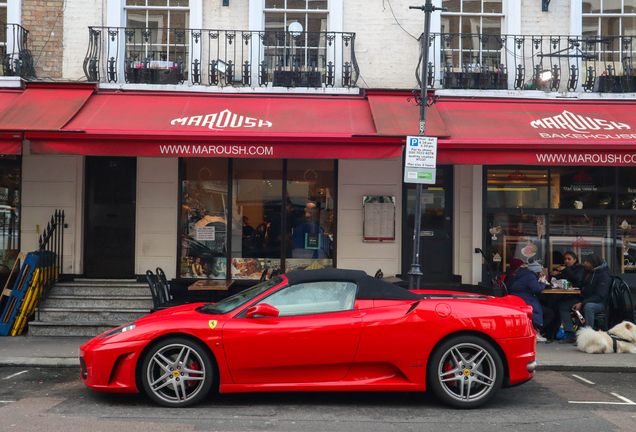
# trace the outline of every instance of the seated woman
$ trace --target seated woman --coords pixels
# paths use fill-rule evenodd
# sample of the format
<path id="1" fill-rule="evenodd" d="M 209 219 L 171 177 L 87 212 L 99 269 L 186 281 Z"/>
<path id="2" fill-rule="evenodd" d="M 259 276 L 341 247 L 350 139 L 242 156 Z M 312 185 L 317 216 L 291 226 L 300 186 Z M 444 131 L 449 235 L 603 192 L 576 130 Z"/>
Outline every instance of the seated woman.
<path id="1" fill-rule="evenodd" d="M 515 295 L 523 299 L 533 310 L 532 322 L 534 327 L 538 331 L 544 328 L 551 322 L 554 317 L 554 312 L 550 309 L 540 304 L 539 300 L 536 296 L 545 288 L 546 284 L 538 280 L 542 270 L 541 264 L 534 262 L 528 265 L 527 268 L 521 267 L 516 271 L 516 279 L 510 288 L 510 295 Z M 537 341 L 549 343 L 552 339 L 546 339 L 537 332 Z"/>
<path id="2" fill-rule="evenodd" d="M 564 259 L 565 265 L 560 266 L 555 270 L 551 272 L 551 275 L 557 279 L 564 279 L 569 281 L 572 287 L 581 287 L 585 271 L 585 266 L 579 263 L 577 255 L 571 251 L 565 252 Z"/>

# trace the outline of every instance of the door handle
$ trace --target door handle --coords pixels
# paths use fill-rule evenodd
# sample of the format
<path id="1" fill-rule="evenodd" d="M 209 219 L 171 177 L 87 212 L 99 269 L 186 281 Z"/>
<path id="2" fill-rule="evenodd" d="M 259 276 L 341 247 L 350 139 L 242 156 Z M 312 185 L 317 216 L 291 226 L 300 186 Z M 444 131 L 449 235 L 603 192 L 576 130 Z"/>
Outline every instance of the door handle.
<path id="1" fill-rule="evenodd" d="M 361 312 L 359 313 L 354 314 L 350 317 L 355 318 L 361 318 L 367 314 L 363 312 Z"/>

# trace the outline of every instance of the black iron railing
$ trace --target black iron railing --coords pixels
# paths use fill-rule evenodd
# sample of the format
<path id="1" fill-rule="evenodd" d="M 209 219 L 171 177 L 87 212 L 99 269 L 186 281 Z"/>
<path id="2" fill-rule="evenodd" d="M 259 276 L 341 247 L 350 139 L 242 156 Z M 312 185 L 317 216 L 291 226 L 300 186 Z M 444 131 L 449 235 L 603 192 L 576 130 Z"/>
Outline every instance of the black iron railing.
<path id="1" fill-rule="evenodd" d="M 187 82 L 195 85 L 249 87 L 356 87 L 359 71 L 355 56 L 355 33 L 331 32 L 293 32 L 136 28 L 110 27 L 89 27 L 89 46 L 84 62 L 84 72 L 89 81 L 116 83 L 178 84 Z"/>
<path id="2" fill-rule="evenodd" d="M 3 76 L 19 76 L 26 79 L 35 78 L 34 59 L 28 47 L 28 38 L 29 32 L 20 25 L 16 24 L 0 24 L 0 54 L 2 58 L 2 72 Z"/>
<path id="3" fill-rule="evenodd" d="M 436 33 L 431 35 L 429 42 L 434 57 L 427 62 L 427 87 L 432 88 L 473 89 L 505 89 L 559 91 L 631 92 L 636 91 L 636 76 L 633 63 L 636 40 L 634 36 L 538 36 Z M 421 61 L 415 76 L 420 76 Z"/>
<path id="4" fill-rule="evenodd" d="M 41 285 L 38 290 L 39 302 L 41 304 L 42 299 L 46 298 L 52 286 L 62 278 L 63 270 L 63 255 L 65 219 L 64 210 L 55 210 L 54 214 L 41 235 L 38 240 L 38 268 L 41 273 L 39 277 L 39 282 Z"/>

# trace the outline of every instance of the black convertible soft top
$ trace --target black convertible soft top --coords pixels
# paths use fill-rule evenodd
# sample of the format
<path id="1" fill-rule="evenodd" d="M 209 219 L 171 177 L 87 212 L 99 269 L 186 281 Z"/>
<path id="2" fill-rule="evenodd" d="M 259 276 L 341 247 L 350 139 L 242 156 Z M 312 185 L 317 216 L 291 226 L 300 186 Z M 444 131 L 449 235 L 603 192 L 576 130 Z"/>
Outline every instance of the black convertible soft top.
<path id="1" fill-rule="evenodd" d="M 285 274 L 291 284 L 295 284 L 322 281 L 348 281 L 356 283 L 358 287 L 357 296 L 358 299 L 389 300 L 420 300 L 422 296 L 414 293 L 398 286 L 367 275 L 364 271 L 327 268 L 327 269 L 296 271 Z"/>

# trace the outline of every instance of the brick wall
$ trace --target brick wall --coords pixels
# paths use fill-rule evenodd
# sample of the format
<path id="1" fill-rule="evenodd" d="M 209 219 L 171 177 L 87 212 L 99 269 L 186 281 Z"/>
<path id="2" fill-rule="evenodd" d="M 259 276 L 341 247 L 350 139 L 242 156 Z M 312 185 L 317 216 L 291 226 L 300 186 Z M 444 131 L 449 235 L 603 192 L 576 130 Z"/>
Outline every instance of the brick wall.
<path id="1" fill-rule="evenodd" d="M 22 24 L 29 32 L 29 47 L 34 58 L 37 78 L 62 78 L 63 46 L 63 15 L 64 0 L 22 0 Z"/>

